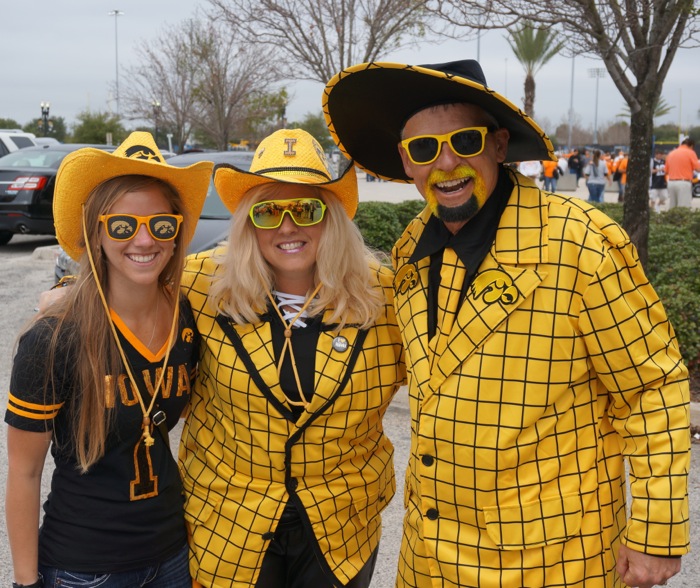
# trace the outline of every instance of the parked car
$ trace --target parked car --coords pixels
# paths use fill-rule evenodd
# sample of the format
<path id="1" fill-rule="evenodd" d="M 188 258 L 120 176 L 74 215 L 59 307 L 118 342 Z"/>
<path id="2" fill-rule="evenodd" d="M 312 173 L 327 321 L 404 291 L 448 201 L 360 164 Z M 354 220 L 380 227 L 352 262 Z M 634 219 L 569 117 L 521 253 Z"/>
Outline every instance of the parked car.
<path id="1" fill-rule="evenodd" d="M 26 133 L 19 129 L 0 129 L 0 157 L 24 148 L 36 146 L 37 144 L 35 135 L 31 133 Z"/>
<path id="2" fill-rule="evenodd" d="M 210 249 L 227 238 L 231 214 L 221 200 L 215 188 L 212 178 L 194 236 L 188 248 L 188 253 L 196 253 Z M 226 163 L 248 171 L 254 155 L 254 151 L 226 151 L 224 152 L 193 152 L 175 156 L 168 158 L 168 164 L 178 167 L 185 167 L 200 161 L 213 161 L 216 165 Z M 78 264 L 67 255 L 63 250 L 59 249 L 55 265 L 55 273 L 56 281 L 67 275 L 75 275 L 78 270 Z"/>
<path id="3" fill-rule="evenodd" d="M 61 162 L 66 155 L 76 149 L 89 146 L 112 151 L 115 146 L 75 144 L 59 144 L 30 147 L 14 151 L 0 158 L 0 245 L 6 245 L 15 233 L 30 234 L 54 235 L 55 231 L 53 223 L 52 204 L 56 173 Z"/>

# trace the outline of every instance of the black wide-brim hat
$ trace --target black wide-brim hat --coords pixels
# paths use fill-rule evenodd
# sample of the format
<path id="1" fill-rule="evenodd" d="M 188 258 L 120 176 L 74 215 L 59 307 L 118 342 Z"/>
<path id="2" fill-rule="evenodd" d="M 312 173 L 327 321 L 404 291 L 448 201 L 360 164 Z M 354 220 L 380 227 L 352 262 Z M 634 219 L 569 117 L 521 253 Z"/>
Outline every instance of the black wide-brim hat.
<path id="1" fill-rule="evenodd" d="M 332 137 L 341 151 L 360 168 L 383 179 L 408 182 L 413 181 L 405 174 L 398 148 L 401 130 L 410 117 L 423 109 L 440 104 L 467 103 L 479 106 L 493 116 L 501 127 L 508 129 L 510 136 L 505 162 L 555 159 L 551 141 L 541 128 L 524 112 L 504 97 L 488 87 L 480 65 L 475 60 L 461 60 L 442 64 L 412 65 L 379 62 L 355 65 L 340 72 L 329 81 L 324 91 L 323 102 L 324 115 Z"/>

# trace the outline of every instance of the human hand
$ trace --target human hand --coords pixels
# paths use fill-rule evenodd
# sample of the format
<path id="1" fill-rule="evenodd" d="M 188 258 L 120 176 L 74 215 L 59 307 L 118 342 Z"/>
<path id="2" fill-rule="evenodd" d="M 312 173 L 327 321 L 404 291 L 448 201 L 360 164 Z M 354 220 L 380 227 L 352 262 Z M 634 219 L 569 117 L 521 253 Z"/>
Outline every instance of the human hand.
<path id="1" fill-rule="evenodd" d="M 39 296 L 39 303 L 35 310 L 39 313 L 39 316 L 43 316 L 48 308 L 54 303 L 63 298 L 67 294 L 67 290 L 62 287 L 55 288 L 42 292 Z"/>
<path id="2" fill-rule="evenodd" d="M 639 552 L 621 544 L 618 553 L 616 569 L 621 579 L 627 586 L 637 588 L 651 588 L 656 585 L 665 585 L 668 579 L 677 574 L 681 568 L 681 558 L 655 556 Z"/>

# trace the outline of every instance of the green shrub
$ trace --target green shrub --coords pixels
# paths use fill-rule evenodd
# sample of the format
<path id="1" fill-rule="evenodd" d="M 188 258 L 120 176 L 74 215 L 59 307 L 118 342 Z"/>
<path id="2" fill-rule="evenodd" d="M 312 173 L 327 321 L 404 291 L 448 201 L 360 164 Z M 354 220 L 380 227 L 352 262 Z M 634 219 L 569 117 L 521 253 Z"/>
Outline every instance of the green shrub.
<path id="1" fill-rule="evenodd" d="M 660 298 L 675 329 L 684 359 L 692 369 L 697 370 L 700 366 L 700 211 L 684 208 L 675 208 L 651 217 L 648 250 L 649 260 L 646 268 L 646 273 Z"/>
<path id="2" fill-rule="evenodd" d="M 390 253 L 391 249 L 402 233 L 406 225 L 399 219 L 406 215 L 400 212 L 399 205 L 387 202 L 371 202 L 360 202 L 354 220 L 368 246 L 386 253 Z"/>
<path id="3" fill-rule="evenodd" d="M 402 227 L 406 227 L 425 207 L 426 202 L 422 199 L 418 199 L 406 200 L 395 205 L 399 222 Z"/>

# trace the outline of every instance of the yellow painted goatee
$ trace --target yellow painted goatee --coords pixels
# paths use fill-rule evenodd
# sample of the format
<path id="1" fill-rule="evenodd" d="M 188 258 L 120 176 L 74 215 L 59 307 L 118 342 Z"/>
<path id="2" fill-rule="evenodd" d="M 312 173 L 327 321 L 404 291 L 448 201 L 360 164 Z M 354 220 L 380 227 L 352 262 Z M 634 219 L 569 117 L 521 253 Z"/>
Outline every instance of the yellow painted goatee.
<path id="1" fill-rule="evenodd" d="M 473 179 L 474 185 L 471 199 L 476 200 L 468 207 L 478 211 L 482 207 L 488 196 L 483 179 L 473 168 L 466 166 L 460 166 L 455 169 L 448 172 L 441 170 L 433 170 L 429 175 L 426 186 L 425 197 L 428 205 L 433 215 L 441 219 L 439 209 L 440 205 L 435 193 L 434 184 L 442 182 L 469 178 Z"/>

